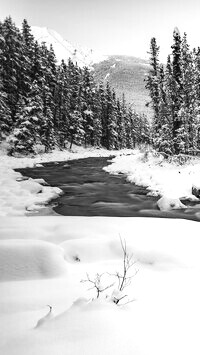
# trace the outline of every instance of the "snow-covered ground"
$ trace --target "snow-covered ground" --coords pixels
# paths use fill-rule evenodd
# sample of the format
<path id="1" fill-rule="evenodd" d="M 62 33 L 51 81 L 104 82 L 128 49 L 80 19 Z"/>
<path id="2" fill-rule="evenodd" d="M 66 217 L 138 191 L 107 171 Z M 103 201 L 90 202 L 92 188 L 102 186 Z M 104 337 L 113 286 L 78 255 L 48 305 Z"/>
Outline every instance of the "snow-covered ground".
<path id="1" fill-rule="evenodd" d="M 112 174 L 116 174 L 123 173 L 127 176 L 127 180 L 138 185 L 145 186 L 149 191 L 149 195 L 160 195 L 161 199 L 159 200 L 158 205 L 161 210 L 169 210 L 175 208 L 184 208 L 185 206 L 180 202 L 180 198 L 182 199 L 186 198 L 192 200 L 198 200 L 192 193 L 192 188 L 194 187 L 200 190 L 200 160 L 198 157 L 194 158 L 183 165 L 176 163 L 169 163 L 161 156 L 155 155 L 151 152 L 147 153 L 137 152 L 138 153 L 127 156 L 118 156 L 113 159 L 113 163 L 105 168 L 106 171 Z"/>
<path id="2" fill-rule="evenodd" d="M 72 217 L 5 217 L 0 219 L 0 265 L 2 278 L 0 284 L 0 354 L 5 355 L 51 355 L 64 354 L 77 355 L 81 354 L 88 355 L 100 354 L 109 355 L 147 355 L 151 354 L 158 355 L 187 355 L 191 353 L 195 355 L 200 354 L 199 331 L 200 308 L 199 306 L 200 290 L 198 282 L 200 269 L 199 246 L 199 226 L 197 222 L 175 220 L 134 218 Z M 91 278 L 97 273 L 111 273 L 122 270 L 123 257 L 118 234 L 126 240 L 128 251 L 137 263 L 133 267 L 132 273 L 139 271 L 126 291 L 128 296 L 133 302 L 121 307 L 114 304 L 106 294 L 111 295 L 114 286 L 103 293 L 100 299 L 95 300 L 95 292 L 90 285 L 79 281 L 86 279 L 86 272 Z M 104 287 L 112 282 L 110 274 L 105 274 Z M 53 306 L 50 314 L 48 305 Z M 10 261 L 5 265 L 5 260 Z"/>
<path id="3" fill-rule="evenodd" d="M 26 217 L 27 210 L 37 209 L 52 197 L 60 193 L 59 189 L 52 188 L 44 185 L 44 181 L 31 179 L 23 181 L 20 174 L 13 171 L 14 168 L 32 166 L 49 161 L 60 161 L 91 156 L 108 156 L 114 152 L 79 148 L 75 147 L 76 152 L 57 152 L 39 155 L 34 158 L 18 158 L 8 157 L 2 153 L 0 160 L 0 189 L 1 193 L 0 220 L 0 355 L 56 355 L 60 354 L 79 355 L 112 355 L 170 355 L 200 355 L 199 330 L 200 309 L 199 305 L 200 289 L 198 282 L 200 270 L 199 246 L 199 222 L 171 219 L 90 217 L 36 216 Z M 128 179 L 138 184 L 148 186 L 151 193 L 163 195 L 166 204 L 166 195 L 171 204 L 172 198 L 178 201 L 181 196 L 187 196 L 192 198 L 191 191 L 193 185 L 198 186 L 199 174 L 199 163 L 198 158 L 185 166 L 170 165 L 151 155 L 146 156 L 138 151 L 119 152 L 112 165 L 105 169 L 113 173 L 125 172 Z M 135 262 L 129 273 L 133 276 L 131 284 L 125 290 L 127 304 L 116 305 L 112 300 L 118 293 L 117 288 L 118 283 L 113 274 L 123 271 L 123 254 L 119 238 L 126 241 L 128 253 Z M 88 282 L 80 282 L 89 279 L 94 280 L 97 274 L 103 274 L 101 280 L 101 289 L 111 286 L 96 300 L 96 292 Z M 126 152 L 132 155 L 125 156 Z"/>

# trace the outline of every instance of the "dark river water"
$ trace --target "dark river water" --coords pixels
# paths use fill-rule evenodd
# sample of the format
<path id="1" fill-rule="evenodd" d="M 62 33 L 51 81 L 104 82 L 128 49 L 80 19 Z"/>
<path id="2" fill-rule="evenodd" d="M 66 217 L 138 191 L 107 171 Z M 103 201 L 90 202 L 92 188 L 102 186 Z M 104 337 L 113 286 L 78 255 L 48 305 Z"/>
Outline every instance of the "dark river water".
<path id="1" fill-rule="evenodd" d="M 138 216 L 177 218 L 181 218 L 200 221 L 200 204 L 195 206 L 190 201 L 181 201 L 189 206 L 183 210 L 174 210 L 170 212 L 161 212 L 158 208 L 156 203 L 159 197 L 147 196 L 149 191 L 143 187 L 135 185 L 126 181 L 126 177 L 122 174 L 118 175 L 111 175 L 101 169 L 110 163 L 111 158 L 95 157 L 92 158 L 87 158 L 62 162 L 58 162 L 42 163 L 43 167 L 28 168 L 22 169 L 15 169 L 25 176 L 33 178 L 43 178 L 49 185 L 58 187 L 63 190 L 63 194 L 50 202 L 50 205 L 57 214 L 68 216 L 108 216 L 129 217 Z"/>

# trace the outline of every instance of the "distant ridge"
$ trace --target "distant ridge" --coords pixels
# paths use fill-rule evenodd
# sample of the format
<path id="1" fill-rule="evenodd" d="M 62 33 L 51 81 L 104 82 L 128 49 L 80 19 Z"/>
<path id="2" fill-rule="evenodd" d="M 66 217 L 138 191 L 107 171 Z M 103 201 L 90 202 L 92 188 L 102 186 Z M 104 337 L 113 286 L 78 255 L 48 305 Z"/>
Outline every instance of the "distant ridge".
<path id="1" fill-rule="evenodd" d="M 76 63 L 81 67 L 87 66 L 90 67 L 95 63 L 106 59 L 106 57 L 90 49 L 86 49 L 78 48 L 74 46 L 55 31 L 51 29 L 44 27 L 40 27 L 32 26 L 31 29 L 34 36 L 36 40 L 40 43 L 45 42 L 48 48 L 52 44 L 57 58 L 60 63 L 63 58 L 67 62 L 70 57 Z"/>
<path id="2" fill-rule="evenodd" d="M 108 57 L 107 59 L 94 65 L 94 72 L 95 78 L 97 82 L 104 82 L 108 81 L 115 90 L 118 96 L 121 97 L 124 92 L 126 99 L 132 106 L 136 111 L 147 114 L 148 116 L 152 116 L 152 112 L 150 108 L 145 105 L 151 100 L 145 87 L 145 79 L 147 76 L 150 67 L 148 61 L 143 59 L 131 56 L 117 55 Z"/>

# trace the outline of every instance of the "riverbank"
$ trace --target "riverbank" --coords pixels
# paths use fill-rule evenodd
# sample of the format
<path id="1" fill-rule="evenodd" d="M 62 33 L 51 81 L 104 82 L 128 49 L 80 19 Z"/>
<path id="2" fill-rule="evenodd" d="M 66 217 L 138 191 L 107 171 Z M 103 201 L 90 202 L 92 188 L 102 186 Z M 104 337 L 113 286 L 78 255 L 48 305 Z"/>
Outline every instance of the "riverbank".
<path id="1" fill-rule="evenodd" d="M 174 159 L 174 161 L 170 162 L 164 159 L 163 155 L 156 154 L 153 152 L 145 152 L 147 153 L 138 152 L 137 154 L 129 156 L 119 156 L 113 159 L 112 164 L 104 169 L 111 174 L 125 174 L 128 182 L 130 182 L 140 186 L 145 186 L 148 190 L 150 196 L 160 196 L 161 198 L 158 204 L 160 210 L 165 211 L 169 211 L 173 209 L 185 209 L 184 200 L 194 201 L 198 203 L 199 199 L 193 194 L 195 188 L 197 193 L 200 192 L 200 157 L 191 157 L 182 165 Z"/>
<path id="2" fill-rule="evenodd" d="M 60 189 L 61 193 L 44 206 L 41 205 L 38 210 L 33 210 L 29 207 L 29 215 L 52 215 L 54 214 L 68 216 L 87 216 L 126 217 L 146 217 L 169 218 L 179 218 L 200 221 L 200 207 L 199 200 L 191 202 L 190 200 L 184 200 L 183 203 L 177 199 L 173 207 L 168 211 L 162 210 L 159 206 L 163 207 L 163 200 L 166 205 L 166 197 L 152 196 L 147 188 L 140 186 L 128 181 L 125 174 L 121 173 L 117 174 L 109 174 L 106 170 L 112 167 L 113 157 L 90 157 L 88 158 L 79 159 L 60 162 L 48 162 L 39 167 L 20 169 L 16 169 L 17 172 L 22 174 L 24 177 L 39 181 L 48 183 L 52 189 Z M 134 165 L 134 160 L 139 154 L 137 152 L 136 157 L 132 154 L 132 162 Z M 41 193 L 35 195 L 40 198 Z M 179 203 L 177 207 L 177 200 Z M 173 202 L 169 199 L 170 203 Z"/>
<path id="3" fill-rule="evenodd" d="M 33 168 L 42 169 L 44 162 L 54 162 L 55 165 L 62 161 L 76 160 L 89 157 L 111 157 L 116 156 L 109 165 L 104 170 L 115 176 L 122 174 L 127 177 L 127 181 L 148 190 L 147 199 L 162 197 L 158 202 L 159 209 L 164 212 L 169 212 L 172 210 L 185 209 L 189 219 L 191 210 L 188 209 L 188 205 L 197 208 L 195 220 L 200 218 L 200 208 L 199 199 L 192 194 L 194 187 L 198 192 L 200 185 L 200 159 L 195 157 L 184 165 L 166 162 L 163 157 L 137 150 L 108 151 L 101 149 L 74 147 L 74 151 L 55 151 L 51 153 L 39 155 L 32 157 L 19 158 L 9 157 L 1 152 L 0 159 L 1 168 L 0 173 L 0 187 L 1 191 L 0 206 L 0 216 L 14 215 L 16 216 L 35 213 L 35 211 L 42 210 L 45 204 L 54 199 L 57 199 L 62 193 L 62 187 L 59 189 L 56 183 L 47 185 L 44 179 L 38 178 L 32 178 L 25 180 L 19 172 L 16 172 L 12 169 L 24 168 L 28 167 Z M 154 217 L 157 213 L 155 207 Z M 121 214 L 127 216 L 127 212 Z M 117 204 L 112 207 L 117 208 Z M 121 200 L 124 198 L 122 193 Z M 100 200 L 99 202 L 105 202 Z"/>
<path id="4" fill-rule="evenodd" d="M 0 201 L 0 216 L 18 216 L 27 214 L 43 208 L 46 203 L 60 195 L 62 191 L 56 187 L 46 186 L 44 181 L 36 179 L 29 179 L 24 181 L 22 175 L 14 171 L 13 169 L 29 167 L 41 167 L 43 162 L 56 162 L 89 157 L 107 157 L 120 154 L 135 154 L 135 151 L 126 150 L 120 151 L 110 151 L 103 149 L 86 148 L 75 146 L 72 151 L 67 150 L 63 151 L 56 150 L 51 153 L 45 154 L 39 154 L 35 156 L 19 158 L 7 156 L 5 151 L 1 151 L 0 158 L 0 188 L 1 192 Z"/>

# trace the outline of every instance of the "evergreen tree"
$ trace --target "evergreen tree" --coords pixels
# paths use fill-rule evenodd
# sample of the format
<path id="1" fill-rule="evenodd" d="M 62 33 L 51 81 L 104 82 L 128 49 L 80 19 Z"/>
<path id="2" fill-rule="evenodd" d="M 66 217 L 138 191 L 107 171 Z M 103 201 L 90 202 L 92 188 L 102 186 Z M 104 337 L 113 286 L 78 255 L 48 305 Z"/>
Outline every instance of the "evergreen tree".
<path id="1" fill-rule="evenodd" d="M 20 84 L 20 91 L 21 95 L 26 96 L 26 95 L 29 91 L 30 90 L 33 79 L 33 69 L 34 61 L 33 63 L 34 53 L 34 45 L 35 45 L 33 36 L 31 33 L 31 28 L 28 24 L 27 20 L 24 20 L 22 24 L 22 42 L 20 56 L 21 65 Z"/>
<path id="2" fill-rule="evenodd" d="M 103 110 L 101 104 L 101 98 L 100 91 L 96 88 L 93 99 L 93 132 L 91 144 L 94 146 L 101 146 L 101 140 L 103 127 L 102 126 L 102 112 Z"/>
<path id="3" fill-rule="evenodd" d="M 20 60 L 21 58 L 21 48 L 22 38 L 20 32 L 12 21 L 11 17 L 7 17 L 0 28 L 1 30 L 1 39 L 3 36 L 3 41 L 1 40 L 0 66 L 2 70 L 2 80 L 5 91 L 7 95 L 7 100 L 11 115 L 13 121 L 14 119 L 16 108 L 20 93 L 19 89 L 20 89 L 21 74 L 22 64 Z"/>
<path id="4" fill-rule="evenodd" d="M 34 151 L 35 135 L 35 125 L 30 121 L 29 116 L 29 109 L 26 104 L 25 99 L 21 97 L 18 102 L 16 112 L 16 121 L 17 121 L 12 135 L 9 140 L 9 142 L 11 145 L 10 153 L 12 154 L 15 152 L 23 154 L 33 153 Z"/>
<path id="5" fill-rule="evenodd" d="M 117 123 L 116 118 L 117 108 L 116 101 L 115 92 L 111 90 L 109 83 L 107 81 L 105 98 L 106 102 L 106 128 L 105 147 L 108 149 L 113 149 L 117 148 L 117 141 L 118 137 L 117 132 Z"/>
<path id="6" fill-rule="evenodd" d="M 182 66 L 181 57 L 181 39 L 179 31 L 176 27 L 173 33 L 173 37 L 174 43 L 172 46 L 172 53 L 173 59 L 172 64 L 173 72 L 174 86 L 173 91 L 174 89 L 173 116 L 173 129 L 174 145 L 174 149 L 176 154 L 179 154 L 180 150 L 180 146 L 182 146 L 181 142 L 182 128 L 183 123 L 182 118 L 180 114 L 178 114 L 181 107 L 182 101 L 182 92 L 183 88 L 182 75 L 181 64 Z"/>
<path id="7" fill-rule="evenodd" d="M 10 132 L 12 128 L 12 123 L 11 112 L 8 105 L 7 100 L 7 95 L 4 90 L 2 81 L 0 76 L 0 141 L 7 137 Z"/>
<path id="8" fill-rule="evenodd" d="M 161 124 L 159 121 L 159 50 L 159 46 L 157 46 L 156 39 L 152 37 L 150 45 L 150 53 L 149 51 L 150 57 L 150 64 L 151 68 L 149 72 L 149 74 L 146 81 L 146 87 L 149 91 L 152 102 L 152 106 L 154 111 L 154 123 L 153 121 L 155 131 L 159 130 L 161 126 Z"/>
<path id="9" fill-rule="evenodd" d="M 84 123 L 85 139 L 85 146 L 86 146 L 93 143 L 94 129 L 94 121 L 93 123 L 94 117 L 93 107 L 94 105 L 94 94 L 95 90 L 94 85 L 93 78 L 88 68 L 86 66 L 83 70 L 81 84 L 81 99 L 82 97 L 81 106 L 81 110 L 83 118 Z"/>
<path id="10" fill-rule="evenodd" d="M 63 147 L 65 146 L 65 142 L 68 136 L 69 124 L 70 102 L 70 91 L 71 89 L 68 82 L 68 73 L 67 66 L 63 60 L 58 68 L 57 67 L 56 83 L 54 96 L 55 104 L 54 122 L 56 122 L 55 126 L 57 127 L 58 131 L 60 146 Z"/>

